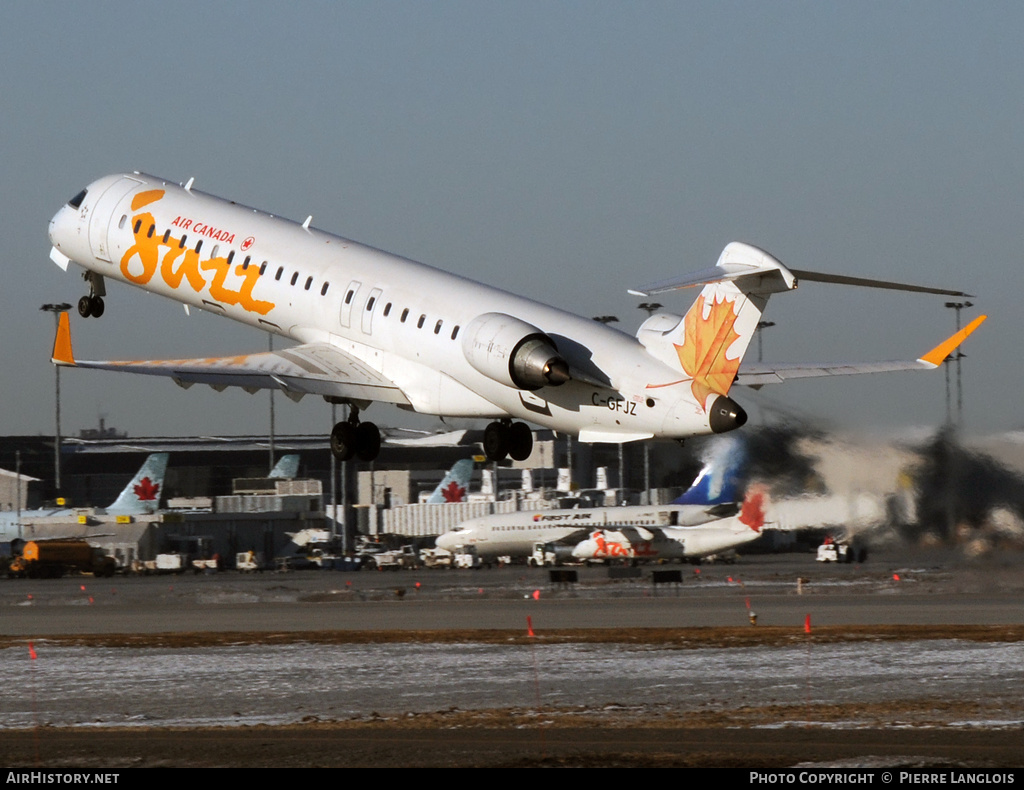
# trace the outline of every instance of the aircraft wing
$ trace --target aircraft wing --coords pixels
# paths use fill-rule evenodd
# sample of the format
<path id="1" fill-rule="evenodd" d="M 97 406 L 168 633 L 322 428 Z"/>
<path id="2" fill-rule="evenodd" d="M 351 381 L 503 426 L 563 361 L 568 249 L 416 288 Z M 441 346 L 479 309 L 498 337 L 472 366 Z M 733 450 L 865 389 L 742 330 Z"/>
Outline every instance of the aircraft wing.
<path id="1" fill-rule="evenodd" d="M 321 343 L 306 344 L 278 351 L 226 357 L 162 360 L 112 361 L 84 361 L 75 359 L 72 350 L 68 317 L 65 312 L 60 317 L 52 358 L 55 364 L 75 367 L 126 372 L 167 377 L 186 388 L 196 383 L 206 384 L 218 390 L 237 386 L 251 393 L 259 389 L 277 389 L 296 400 L 307 394 L 330 396 L 355 400 L 409 404 L 409 400 L 397 385 L 358 359 L 329 344 Z"/>
<path id="2" fill-rule="evenodd" d="M 916 360 L 863 363 L 792 363 L 782 364 L 760 363 L 742 363 L 736 377 L 735 384 L 757 387 L 790 379 L 807 378 L 909 370 L 931 370 L 939 366 L 988 316 L 981 315 L 964 328 Z"/>

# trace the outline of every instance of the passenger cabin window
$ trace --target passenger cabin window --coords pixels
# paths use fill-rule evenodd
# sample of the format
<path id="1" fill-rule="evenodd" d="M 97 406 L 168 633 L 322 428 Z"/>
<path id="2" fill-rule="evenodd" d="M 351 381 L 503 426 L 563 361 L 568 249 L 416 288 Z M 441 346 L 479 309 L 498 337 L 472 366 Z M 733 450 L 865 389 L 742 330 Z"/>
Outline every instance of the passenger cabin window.
<path id="1" fill-rule="evenodd" d="M 162 240 L 164 244 L 167 244 L 170 236 L 170 231 L 169 229 L 165 231 L 165 232 Z"/>
<path id="2" fill-rule="evenodd" d="M 321 290 L 321 295 L 324 296 L 327 294 L 329 287 L 329 283 L 325 282 L 322 287 Z"/>
<path id="3" fill-rule="evenodd" d="M 350 289 L 347 293 L 345 299 L 345 304 L 350 304 L 354 294 L 354 290 Z"/>
<path id="4" fill-rule="evenodd" d="M 281 279 L 284 270 L 282 265 L 282 267 L 279 267 L 275 275 L 275 281 L 279 281 Z"/>
<path id="5" fill-rule="evenodd" d="M 155 230 L 155 224 L 151 224 L 147 233 L 147 238 L 152 238 L 154 234 Z"/>
<path id="6" fill-rule="evenodd" d="M 437 335 L 439 334 L 442 327 L 443 320 L 438 320 L 436 323 L 434 330 L 434 334 Z"/>
<path id="7" fill-rule="evenodd" d="M 372 310 L 375 303 L 375 297 L 371 297 L 367 302 L 366 307 L 366 311 L 369 311 L 368 312 Z"/>
<path id="8" fill-rule="evenodd" d="M 78 209 L 81 205 L 85 198 L 88 190 L 83 189 L 68 202 L 68 205 L 73 208 Z"/>
<path id="9" fill-rule="evenodd" d="M 391 311 L 392 303 L 388 302 L 385 306 L 384 310 L 383 311 L 383 316 L 387 317 Z"/>
<path id="10" fill-rule="evenodd" d="M 460 327 L 457 324 L 453 329 L 451 335 L 451 339 L 454 340 L 456 339 Z"/>
<path id="11" fill-rule="evenodd" d="M 262 276 L 265 272 L 268 266 L 268 261 L 263 261 L 260 267 L 260 275 Z"/>
<path id="12" fill-rule="evenodd" d="M 425 314 L 421 314 L 421 315 L 417 323 L 417 328 L 422 328 L 425 322 L 425 318 L 426 318 Z"/>
<path id="13" fill-rule="evenodd" d="M 179 242 L 179 248 L 182 249 L 185 247 L 187 236 L 186 234 L 183 234 Z"/>
<path id="14" fill-rule="evenodd" d="M 219 245 L 215 245 L 212 250 L 210 254 L 211 259 L 212 258 L 217 258 L 218 256 L 219 249 Z"/>
<path id="15" fill-rule="evenodd" d="M 231 264 L 235 255 L 235 250 L 230 250 L 227 256 L 227 264 Z"/>
<path id="16" fill-rule="evenodd" d="M 299 275 L 298 271 L 294 272 L 290 280 L 290 283 L 293 287 L 296 283 Z"/>
<path id="17" fill-rule="evenodd" d="M 401 315 L 400 320 L 402 323 L 406 322 L 409 313 L 409 309 L 407 308 L 405 309 L 404 309 Z"/>
<path id="18" fill-rule="evenodd" d="M 197 243 L 195 249 L 195 253 L 199 253 L 202 247 L 203 240 L 201 238 Z"/>
<path id="19" fill-rule="evenodd" d="M 304 288 L 304 290 L 310 290 L 311 285 L 313 281 L 313 277 L 309 276 L 306 281 Z"/>
<path id="20" fill-rule="evenodd" d="M 142 223 L 141 219 L 138 219 L 135 224 L 134 226 L 133 233 L 137 234 L 140 231 Z"/>
<path id="21" fill-rule="evenodd" d="M 127 215 L 122 215 L 118 225 L 119 229 L 123 229 L 125 225 L 125 223 L 127 219 Z"/>

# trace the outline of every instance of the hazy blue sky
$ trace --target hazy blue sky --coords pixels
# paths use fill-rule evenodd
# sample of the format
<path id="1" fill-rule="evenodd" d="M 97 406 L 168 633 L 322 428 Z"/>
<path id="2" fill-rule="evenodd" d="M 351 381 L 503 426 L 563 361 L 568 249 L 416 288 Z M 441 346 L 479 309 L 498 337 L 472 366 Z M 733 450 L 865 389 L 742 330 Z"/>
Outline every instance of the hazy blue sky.
<path id="1" fill-rule="evenodd" d="M 1018 3 L 632 2 L 49 2 L 0 2 L 0 102 L 4 150 L 0 198 L 4 283 L 0 298 L 4 381 L 0 433 L 51 433 L 54 371 L 48 362 L 54 319 L 37 308 L 45 302 L 76 302 L 86 289 L 74 270 L 64 274 L 48 260 L 47 221 L 63 202 L 101 174 L 139 169 L 180 182 L 195 175 L 198 188 L 299 220 L 312 213 L 315 226 L 587 314 L 617 314 L 631 333 L 643 317 L 627 287 L 709 266 L 729 240 L 754 242 L 792 266 L 966 289 L 992 318 L 966 345 L 967 427 L 978 432 L 1022 427 L 1020 370 L 1024 120 L 1024 6 Z M 765 334 L 765 359 L 785 362 L 914 358 L 953 331 L 953 316 L 939 298 L 806 284 L 798 292 L 774 297 L 765 317 L 778 325 Z M 267 396 L 194 387 L 187 392 L 164 380 L 71 370 L 62 374 L 65 434 L 95 424 L 99 415 L 134 435 L 260 432 L 267 426 Z M 263 350 L 265 335 L 114 283 L 103 319 L 72 319 L 75 350 L 80 358 L 192 356 Z M 937 424 L 945 415 L 944 377 L 941 372 L 787 384 L 761 391 L 771 400 L 839 425 L 877 427 Z M 298 406 L 279 397 L 279 430 L 308 433 L 328 429 L 329 407 L 310 397 Z M 406 415 L 377 405 L 367 417 L 392 426 L 410 422 Z M 683 312 L 689 296 L 665 304 Z"/>

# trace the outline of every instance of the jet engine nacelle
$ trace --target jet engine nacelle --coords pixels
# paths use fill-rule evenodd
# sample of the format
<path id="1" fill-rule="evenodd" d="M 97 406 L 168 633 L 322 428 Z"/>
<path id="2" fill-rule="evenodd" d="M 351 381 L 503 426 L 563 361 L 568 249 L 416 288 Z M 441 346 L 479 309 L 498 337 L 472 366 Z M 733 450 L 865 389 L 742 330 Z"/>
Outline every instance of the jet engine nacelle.
<path id="1" fill-rule="evenodd" d="M 493 312 L 480 315 L 466 327 L 462 345 L 464 355 L 471 366 L 484 375 L 507 386 L 525 390 L 536 390 L 546 386 L 557 386 L 570 379 L 568 362 L 558 353 L 554 342 L 537 327 L 506 314 Z"/>

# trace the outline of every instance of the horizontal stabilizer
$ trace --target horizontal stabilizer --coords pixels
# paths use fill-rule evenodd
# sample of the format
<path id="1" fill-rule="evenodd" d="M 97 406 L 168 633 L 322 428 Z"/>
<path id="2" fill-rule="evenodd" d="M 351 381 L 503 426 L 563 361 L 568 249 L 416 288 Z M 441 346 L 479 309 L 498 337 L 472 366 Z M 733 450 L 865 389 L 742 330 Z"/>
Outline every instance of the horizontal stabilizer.
<path id="1" fill-rule="evenodd" d="M 942 289 L 871 279 L 860 278 L 801 270 L 791 269 L 792 273 L 800 280 L 883 289 L 962 297 L 970 297 L 971 295 L 961 291 Z"/>
<path id="2" fill-rule="evenodd" d="M 645 297 L 676 290 L 717 283 L 745 280 L 742 290 L 748 293 L 767 295 L 796 288 L 796 279 L 793 273 L 779 261 L 763 250 L 741 242 L 731 242 L 723 251 L 715 266 L 681 277 L 658 281 L 636 289 L 629 289 L 629 293 Z"/>

